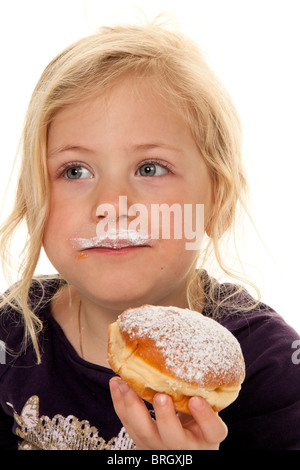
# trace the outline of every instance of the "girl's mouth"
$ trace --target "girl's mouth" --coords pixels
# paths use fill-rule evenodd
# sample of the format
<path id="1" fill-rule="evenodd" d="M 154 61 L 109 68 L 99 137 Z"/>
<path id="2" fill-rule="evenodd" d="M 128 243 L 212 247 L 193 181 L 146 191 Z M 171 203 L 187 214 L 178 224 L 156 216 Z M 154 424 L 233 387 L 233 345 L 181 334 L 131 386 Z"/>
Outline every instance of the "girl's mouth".
<path id="1" fill-rule="evenodd" d="M 152 246 L 152 241 L 150 235 L 135 231 L 131 230 L 120 230 L 118 231 L 110 232 L 106 233 L 102 236 L 98 236 L 89 238 L 75 238 L 71 239 L 72 246 L 76 249 L 80 250 L 101 249 L 101 251 L 112 250 L 122 250 L 126 248 Z"/>

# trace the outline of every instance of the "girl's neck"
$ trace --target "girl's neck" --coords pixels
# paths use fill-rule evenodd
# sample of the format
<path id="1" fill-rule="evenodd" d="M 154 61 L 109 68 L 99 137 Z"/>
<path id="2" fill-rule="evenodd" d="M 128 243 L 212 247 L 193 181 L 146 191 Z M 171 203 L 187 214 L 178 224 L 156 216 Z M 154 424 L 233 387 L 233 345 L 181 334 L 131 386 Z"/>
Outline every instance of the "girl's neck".
<path id="1" fill-rule="evenodd" d="M 89 362 L 108 367 L 107 358 L 107 347 L 108 325 L 117 319 L 119 312 L 111 312 L 104 310 L 88 299 L 79 295 L 73 287 L 64 286 L 56 297 L 51 301 L 51 311 L 54 318 L 58 323 L 69 341 L 79 355 Z"/>
<path id="2" fill-rule="evenodd" d="M 51 302 L 51 311 L 54 318 L 58 323 L 62 329 L 66 337 L 79 355 L 84 359 L 89 362 L 103 366 L 109 367 L 107 360 L 108 332 L 108 326 L 116 320 L 118 316 L 126 307 L 121 309 L 112 309 L 104 308 L 89 298 L 79 294 L 73 286 L 64 285 L 61 289 L 58 294 Z M 188 308 L 188 303 L 186 297 L 183 293 L 178 292 L 176 297 L 161 299 L 160 304 L 167 306 L 172 305 L 183 308 Z"/>

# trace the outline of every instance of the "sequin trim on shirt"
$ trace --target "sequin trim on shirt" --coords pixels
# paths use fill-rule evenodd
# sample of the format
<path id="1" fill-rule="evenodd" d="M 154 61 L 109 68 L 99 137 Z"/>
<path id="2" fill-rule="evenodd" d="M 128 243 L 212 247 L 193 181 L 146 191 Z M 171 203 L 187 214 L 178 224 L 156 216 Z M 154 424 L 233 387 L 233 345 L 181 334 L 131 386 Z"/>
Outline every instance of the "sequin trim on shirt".
<path id="1" fill-rule="evenodd" d="M 14 409 L 14 418 L 19 427 L 17 429 L 17 435 L 23 440 L 19 446 L 19 450 L 126 450 L 135 449 L 135 445 L 123 426 L 117 437 L 112 438 L 107 442 L 100 436 L 97 427 L 91 426 L 88 420 L 79 421 L 75 416 L 71 415 L 64 417 L 58 414 L 51 419 L 46 416 L 39 417 L 39 397 L 35 395 L 29 398 L 25 404 L 19 416 Z M 13 408 L 12 404 L 8 403 L 7 404 Z"/>

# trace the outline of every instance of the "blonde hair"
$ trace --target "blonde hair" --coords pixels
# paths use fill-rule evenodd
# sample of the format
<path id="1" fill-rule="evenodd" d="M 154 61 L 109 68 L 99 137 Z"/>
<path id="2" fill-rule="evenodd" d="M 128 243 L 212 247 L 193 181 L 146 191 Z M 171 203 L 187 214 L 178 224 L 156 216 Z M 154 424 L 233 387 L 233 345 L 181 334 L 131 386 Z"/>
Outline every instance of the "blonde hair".
<path id="1" fill-rule="evenodd" d="M 22 159 L 15 203 L 12 213 L 2 228 L 1 248 L 5 262 L 10 238 L 22 221 L 26 221 L 29 235 L 25 245 L 19 274 L 20 280 L 3 300 L 1 305 L 10 304 L 22 311 L 26 329 L 26 339 L 30 338 L 40 361 L 37 333 L 43 326 L 41 321 L 28 303 L 28 295 L 42 246 L 44 226 L 47 217 L 49 200 L 49 186 L 47 172 L 47 132 L 50 124 L 59 109 L 110 89 L 126 74 L 132 73 L 138 76 L 149 76 L 154 78 L 153 83 L 162 96 L 179 106 L 191 129 L 194 138 L 207 165 L 213 185 L 214 209 L 208 230 L 207 252 L 212 247 L 219 265 L 225 272 L 230 273 L 223 262 L 218 243 L 226 231 L 234 225 L 236 206 L 239 200 L 244 206 L 244 196 L 247 186 L 241 159 L 241 129 L 238 116 L 229 96 L 204 59 L 203 55 L 192 41 L 177 31 L 172 31 L 155 21 L 141 26 L 124 25 L 111 27 L 103 27 L 95 34 L 79 40 L 61 53 L 46 67 L 33 93 L 27 112 L 22 139 Z M 191 308 L 197 309 L 199 276 L 194 276 L 188 288 Z"/>

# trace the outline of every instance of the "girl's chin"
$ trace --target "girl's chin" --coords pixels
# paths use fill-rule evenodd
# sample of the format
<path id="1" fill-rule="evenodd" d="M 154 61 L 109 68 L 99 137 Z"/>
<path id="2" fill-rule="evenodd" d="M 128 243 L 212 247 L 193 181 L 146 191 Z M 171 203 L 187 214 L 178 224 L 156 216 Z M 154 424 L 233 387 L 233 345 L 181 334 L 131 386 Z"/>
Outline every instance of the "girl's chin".
<path id="1" fill-rule="evenodd" d="M 103 309 L 111 311 L 113 310 L 120 313 L 128 308 L 138 307 L 147 304 L 162 304 L 165 294 L 164 290 L 152 284 L 144 283 L 137 278 L 135 281 L 134 278 L 128 287 L 128 283 L 115 281 L 111 282 L 105 282 L 100 279 L 98 283 L 88 284 L 85 286 L 80 285 L 76 290 L 82 295 L 86 297 Z"/>

